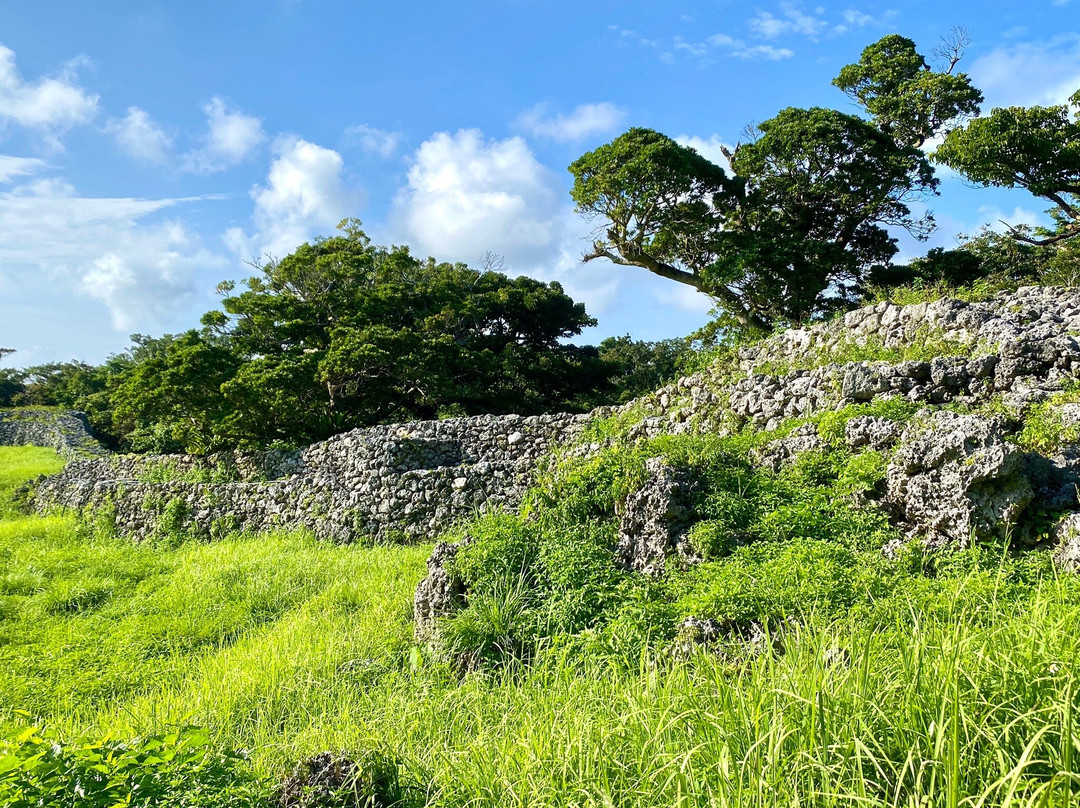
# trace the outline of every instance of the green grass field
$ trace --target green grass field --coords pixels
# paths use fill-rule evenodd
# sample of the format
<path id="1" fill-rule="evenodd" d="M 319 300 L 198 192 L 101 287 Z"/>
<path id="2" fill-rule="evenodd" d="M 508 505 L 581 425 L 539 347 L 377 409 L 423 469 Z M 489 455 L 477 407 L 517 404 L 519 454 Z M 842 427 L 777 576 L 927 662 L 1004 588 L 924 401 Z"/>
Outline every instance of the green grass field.
<path id="1" fill-rule="evenodd" d="M 28 517 L 7 509 L 0 521 L 0 726 L 13 737 L 33 723 L 62 743 L 108 735 L 125 740 L 193 724 L 205 727 L 215 750 L 250 750 L 251 804 L 258 806 L 298 759 L 325 750 L 379 754 L 395 762 L 409 804 L 443 806 L 1020 806 L 1080 804 L 1080 734 L 1075 727 L 1080 581 L 1057 577 L 1042 553 L 1019 558 L 987 551 L 917 584 L 864 594 L 874 608 L 806 615 L 770 651 L 745 659 L 702 653 L 681 661 L 651 645 L 629 656 L 586 629 L 572 641 L 541 643 L 530 660 L 460 675 L 453 665 L 412 643 L 411 597 L 430 547 L 333 547 L 300 535 L 240 537 L 213 544 L 142 545 L 104 536 L 68 517 Z M 60 467 L 56 456 L 45 450 L 0 448 L 0 500 L 25 478 Z M 236 798 L 185 800 L 182 783 L 163 805 L 240 805 Z M 0 755 L 0 790 L 13 761 Z M 74 798 L 65 806 L 99 805 Z"/>

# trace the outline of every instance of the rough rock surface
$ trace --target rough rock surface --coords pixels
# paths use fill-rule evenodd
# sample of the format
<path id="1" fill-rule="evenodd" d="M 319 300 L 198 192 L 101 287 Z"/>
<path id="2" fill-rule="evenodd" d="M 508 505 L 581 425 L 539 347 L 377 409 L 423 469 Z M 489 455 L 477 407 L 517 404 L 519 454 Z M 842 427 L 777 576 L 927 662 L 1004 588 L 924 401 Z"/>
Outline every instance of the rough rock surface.
<path id="1" fill-rule="evenodd" d="M 692 521 L 692 497 L 694 482 L 687 470 L 671 467 L 660 457 L 646 460 L 647 480 L 641 488 L 629 496 L 621 509 L 616 557 L 618 561 L 628 568 L 656 577 L 662 573 L 669 558 L 676 557 L 683 563 L 693 563 L 697 558 L 685 538 Z"/>
<path id="2" fill-rule="evenodd" d="M 536 416 L 483 416 L 356 429 L 295 452 L 277 452 L 247 457 L 220 455 L 205 459 L 185 456 L 113 457 L 69 463 L 62 472 L 36 485 L 35 506 L 43 512 L 56 507 L 110 512 L 118 532 L 138 538 L 152 535 L 163 521 L 196 535 L 213 537 L 241 528 L 250 530 L 307 528 L 323 539 L 348 542 L 358 538 L 412 541 L 434 538 L 455 523 L 484 508 L 516 509 L 540 459 L 556 444 L 578 436 L 591 416 L 565 414 Z"/>
<path id="3" fill-rule="evenodd" d="M 214 535 L 230 528 L 308 527 L 324 539 L 345 540 L 361 537 L 413 540 L 432 538 L 479 508 L 515 509 L 542 456 L 556 445 L 574 442 L 590 417 L 561 415 L 529 418 L 487 416 L 356 430 L 299 451 L 243 456 L 139 458 L 114 457 L 77 461 L 36 488 L 36 506 L 107 509 L 121 531 L 138 537 L 154 533 L 163 518 L 199 535 Z M 748 425 L 770 430 L 788 420 L 896 395 L 932 408 L 945 404 L 976 407 L 993 401 L 1014 415 L 1062 390 L 1064 380 L 1080 376 L 1080 290 L 1027 287 L 979 303 L 945 300 L 908 306 L 882 302 L 856 310 L 832 322 L 788 331 L 738 352 L 737 373 L 718 367 L 685 377 L 625 407 L 637 420 L 626 439 L 640 440 L 667 433 L 701 432 L 727 435 Z M 939 412 L 925 431 L 911 430 L 902 437 L 894 421 L 866 416 L 850 420 L 844 437 L 854 451 L 869 449 L 892 453 L 887 498 L 897 518 L 933 542 L 961 542 L 1002 533 L 1031 500 L 1050 513 L 1079 509 L 1080 446 L 1064 446 L 1051 457 L 1024 455 L 1008 440 L 1015 423 Z M 633 496 L 621 513 L 620 559 L 636 569 L 659 571 L 664 553 L 688 553 L 678 494 L 669 488 L 678 472 L 656 470 L 659 477 Z M 811 428 L 764 448 L 760 461 L 774 469 L 819 443 Z M 910 360 L 830 362 L 831 356 L 910 356 L 911 345 L 942 354 L 927 361 Z M 1080 418 L 1075 404 L 1061 409 L 1063 424 Z M 600 443 L 576 448 L 581 455 L 598 450 Z"/>
<path id="4" fill-rule="evenodd" d="M 776 472 L 802 454 L 809 451 L 816 451 L 825 448 L 825 444 L 818 436 L 817 428 L 812 424 L 806 424 L 795 429 L 790 436 L 769 443 L 756 453 L 755 458 L 760 466 Z"/>
<path id="5" fill-rule="evenodd" d="M 1017 517 L 1032 500 L 1034 493 L 1023 467 L 1024 452 L 1005 439 L 1005 425 L 1002 419 L 942 410 L 917 418 L 904 432 L 901 442 L 888 468 L 888 498 L 899 510 L 905 520 L 915 525 L 931 544 L 950 543 L 966 546 L 973 539 L 1007 536 Z"/>
<path id="6" fill-rule="evenodd" d="M 0 410 L 0 445 L 12 446 L 33 445 L 52 448 L 66 458 L 76 458 L 90 456 L 104 456 L 107 452 L 94 436 L 84 412 L 27 408 L 26 409 Z"/>
<path id="7" fill-rule="evenodd" d="M 436 545 L 427 561 L 427 575 L 417 587 L 414 597 L 414 606 L 415 636 L 418 641 L 425 642 L 434 639 L 437 619 L 451 614 L 463 605 L 467 594 L 464 585 L 451 574 L 450 567 L 460 550 L 472 540 L 467 537 L 456 543 L 441 542 Z"/>
<path id="8" fill-rule="evenodd" d="M 900 423 L 887 418 L 872 416 L 857 416 L 850 419 L 845 426 L 845 441 L 850 449 L 855 450 L 866 448 L 871 450 L 880 451 L 890 448 L 899 440 L 903 432 L 903 427 Z"/>
<path id="9" fill-rule="evenodd" d="M 1056 563 L 1068 572 L 1080 572 L 1080 513 L 1073 513 L 1061 518 L 1054 530 L 1053 535 L 1056 545 L 1054 556 Z"/>

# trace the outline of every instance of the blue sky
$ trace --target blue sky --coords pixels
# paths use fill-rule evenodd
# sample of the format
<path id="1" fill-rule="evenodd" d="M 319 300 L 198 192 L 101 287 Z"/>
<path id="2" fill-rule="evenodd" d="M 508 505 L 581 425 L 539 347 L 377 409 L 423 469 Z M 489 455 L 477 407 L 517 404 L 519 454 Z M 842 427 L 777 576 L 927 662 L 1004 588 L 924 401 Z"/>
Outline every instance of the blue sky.
<path id="1" fill-rule="evenodd" d="M 0 346 L 17 348 L 8 366 L 76 358 L 96 362 L 127 345 L 130 332 L 157 334 L 191 327 L 214 302 L 217 282 L 250 274 L 243 260 L 266 254 L 284 255 L 303 240 L 329 233 L 343 216 L 357 216 L 377 243 L 408 243 L 417 254 L 475 263 L 485 250 L 504 255 L 508 272 L 560 281 L 601 323 L 586 339 L 626 333 L 645 340 L 684 335 L 705 321 L 709 302 L 697 293 L 634 269 L 578 262 L 592 226 L 573 213 L 567 164 L 632 125 L 652 127 L 716 156 L 719 143 L 735 143 L 744 127 L 790 105 L 851 107 L 829 81 L 870 42 L 892 31 L 914 38 L 925 53 L 954 25 L 967 26 L 974 40 L 962 64 L 993 105 L 1060 102 L 1080 86 L 1080 0 L 909 2 L 545 2 L 381 3 L 284 0 L 253 2 L 37 2 L 0 6 Z M 933 208 L 941 227 L 928 244 L 902 242 L 908 257 L 999 220 L 1034 221 L 1044 206 L 1023 192 L 974 190 L 947 176 Z"/>

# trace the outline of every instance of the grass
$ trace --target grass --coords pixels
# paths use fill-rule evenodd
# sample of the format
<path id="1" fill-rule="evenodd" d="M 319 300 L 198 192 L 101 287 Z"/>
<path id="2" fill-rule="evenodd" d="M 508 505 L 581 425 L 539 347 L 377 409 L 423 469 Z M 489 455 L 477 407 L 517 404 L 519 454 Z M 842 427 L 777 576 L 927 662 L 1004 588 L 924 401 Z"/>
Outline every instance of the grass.
<path id="1" fill-rule="evenodd" d="M 663 440 L 641 455 L 616 446 L 598 459 L 563 465 L 534 494 L 531 519 L 503 517 L 473 524 L 478 549 L 463 556 L 460 570 L 479 590 L 455 637 L 486 655 L 466 674 L 449 654 L 412 643 L 410 599 L 431 547 L 355 547 L 321 544 L 302 534 L 234 536 L 215 543 L 130 544 L 63 517 L 26 517 L 7 510 L 0 521 L 0 731 L 18 733 L 29 718 L 56 739 L 165 737 L 190 724 L 202 725 L 216 750 L 250 750 L 249 772 L 263 784 L 263 801 L 297 761 L 326 749 L 395 765 L 407 804 L 441 806 L 1035 806 L 1080 803 L 1075 726 L 1080 578 L 1057 576 L 1047 553 L 1012 554 L 1003 546 L 886 561 L 875 550 L 881 525 L 819 495 L 843 479 L 850 461 L 838 453 L 779 476 L 755 477 L 736 462 L 739 441 Z M 710 483 L 700 504 L 719 528 L 787 536 L 719 548 L 705 564 L 654 583 L 613 569 L 608 554 L 614 503 L 637 483 L 645 453 L 657 452 L 706 472 Z M 671 653 L 672 627 L 687 615 L 762 621 L 773 639 L 755 654 L 739 635 L 686 656 Z M 60 463 L 52 453 L 0 448 L 0 494 Z M 847 417 L 871 410 L 864 406 L 817 422 L 823 438 L 836 440 Z"/>

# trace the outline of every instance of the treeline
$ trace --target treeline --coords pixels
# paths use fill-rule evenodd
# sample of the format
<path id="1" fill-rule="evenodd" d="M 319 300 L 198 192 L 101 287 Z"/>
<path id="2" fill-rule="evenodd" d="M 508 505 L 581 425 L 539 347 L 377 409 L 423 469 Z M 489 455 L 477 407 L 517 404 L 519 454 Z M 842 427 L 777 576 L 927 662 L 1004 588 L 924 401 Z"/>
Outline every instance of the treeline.
<path id="1" fill-rule="evenodd" d="M 599 405 L 626 401 L 672 378 L 686 349 L 686 341 L 639 342 L 626 337 L 608 339 L 594 347 L 567 342 L 596 321 L 557 284 L 414 257 L 406 247 L 375 247 L 353 221 L 339 235 L 304 244 L 288 257 L 263 264 L 242 285 L 220 284 L 221 308 L 204 314 L 201 328 L 156 338 L 133 334 L 131 347 L 97 366 L 75 361 L 0 371 L 0 406 L 59 406 L 86 411 L 95 430 L 117 448 L 134 451 L 205 453 L 222 449 L 306 444 L 358 426 L 459 415 L 587 410 Z"/>
<path id="2" fill-rule="evenodd" d="M 130 348 L 98 366 L 67 362 L 0 373 L 0 405 L 56 405 L 86 410 L 95 428 L 118 448 L 135 451 L 194 451 L 307 443 L 354 427 L 383 422 L 487 413 L 577 411 L 624 401 L 660 385 L 693 361 L 693 346 L 757 336 L 846 310 L 891 287 L 1041 284 L 1076 285 L 1080 279 L 1080 91 L 1062 106 L 1000 108 L 978 118 L 984 96 L 958 67 L 967 38 L 959 32 L 938 48 L 932 65 L 905 36 L 889 35 L 865 48 L 858 62 L 843 67 L 832 83 L 858 106 L 861 115 L 825 108 L 787 108 L 757 126 L 748 141 L 723 150 L 725 168 L 659 132 L 635 127 L 570 165 L 576 210 L 596 221 L 599 238 L 585 257 L 643 269 L 709 295 L 716 315 L 708 329 L 685 340 L 641 344 L 627 337 L 585 347 L 568 342 L 596 321 L 557 284 L 414 257 L 405 247 L 374 247 L 354 221 L 344 222 L 341 235 L 315 241 L 263 266 L 239 288 L 222 283 L 222 307 L 203 316 L 201 328 L 159 338 L 135 335 Z M 988 231 L 898 267 L 896 227 L 924 240 L 935 225 L 922 203 L 938 193 L 934 164 L 947 165 L 978 186 L 1022 188 L 1051 203 L 1051 227 L 1008 226 L 1005 235 Z"/>

